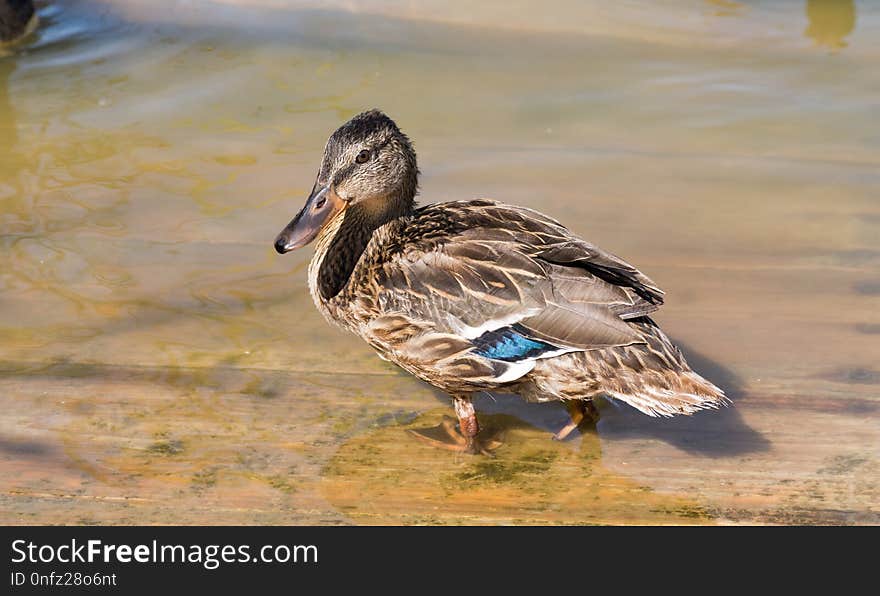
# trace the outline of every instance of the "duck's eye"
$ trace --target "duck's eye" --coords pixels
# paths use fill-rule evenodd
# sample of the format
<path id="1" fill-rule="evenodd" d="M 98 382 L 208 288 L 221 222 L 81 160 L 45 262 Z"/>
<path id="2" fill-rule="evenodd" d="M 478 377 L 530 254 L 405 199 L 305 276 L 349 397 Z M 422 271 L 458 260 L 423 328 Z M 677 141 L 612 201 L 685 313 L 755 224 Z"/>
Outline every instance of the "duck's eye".
<path id="1" fill-rule="evenodd" d="M 364 149 L 360 151 L 356 157 L 356 163 L 361 164 L 366 163 L 370 158 L 371 154 L 369 150 Z"/>
<path id="2" fill-rule="evenodd" d="M 316 202 L 315 207 L 316 209 L 320 209 L 324 206 L 326 202 L 326 198 L 322 197 Z"/>

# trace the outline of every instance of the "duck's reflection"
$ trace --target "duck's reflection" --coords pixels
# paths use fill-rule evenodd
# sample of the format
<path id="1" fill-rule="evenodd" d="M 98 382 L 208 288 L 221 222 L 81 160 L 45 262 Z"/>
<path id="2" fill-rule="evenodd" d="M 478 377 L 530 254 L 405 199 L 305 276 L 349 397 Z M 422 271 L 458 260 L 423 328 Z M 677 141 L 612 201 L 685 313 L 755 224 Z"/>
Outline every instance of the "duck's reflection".
<path id="1" fill-rule="evenodd" d="M 562 442 L 550 440 L 546 427 L 548 408 L 528 408 L 540 426 L 506 414 L 490 414 L 483 416 L 484 430 L 503 429 L 507 440 L 494 457 L 451 454 L 410 439 L 400 426 L 394 424 L 353 436 L 341 446 L 322 471 L 321 494 L 335 507 L 356 522 L 382 524 L 507 523 L 694 524 L 712 523 L 712 511 L 693 495 L 662 494 L 603 465 L 602 444 L 594 426 L 583 427 L 575 438 Z M 407 426 L 412 428 L 434 425 L 447 413 L 446 406 L 424 414 Z M 530 406 L 518 398 L 510 396 L 509 401 Z M 507 396 L 499 396 L 499 403 L 508 401 Z"/>
<path id="2" fill-rule="evenodd" d="M 837 50 L 847 47 L 846 37 L 854 30 L 856 19 L 856 12 L 854 0 L 806 0 L 806 15 L 809 23 L 804 33 L 805 36 L 814 40 L 815 45 Z"/>

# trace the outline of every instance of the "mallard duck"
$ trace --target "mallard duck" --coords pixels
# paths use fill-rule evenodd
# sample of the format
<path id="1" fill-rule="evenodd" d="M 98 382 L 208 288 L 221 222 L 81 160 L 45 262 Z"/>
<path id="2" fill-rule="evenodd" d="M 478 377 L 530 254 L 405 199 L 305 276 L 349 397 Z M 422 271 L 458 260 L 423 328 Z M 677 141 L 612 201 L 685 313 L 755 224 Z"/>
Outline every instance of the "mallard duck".
<path id="1" fill-rule="evenodd" d="M 574 235 L 558 221 L 531 209 L 483 199 L 415 206 L 419 171 L 412 143 L 391 118 L 376 109 L 356 115 L 328 137 L 317 178 L 304 207 L 276 238 L 274 248 L 282 254 L 316 241 L 316 249 L 308 269 L 308 285 L 315 305 L 326 320 L 359 335 L 384 358 L 452 396 L 458 427 L 449 422 L 421 437 L 440 446 L 472 453 L 489 453 L 498 443 L 482 439 L 471 396 L 484 391 L 515 393 L 530 402 L 563 401 L 573 419 L 554 436 L 561 441 L 585 420 L 595 418 L 594 398 L 607 395 L 653 417 L 687 414 L 729 403 L 720 389 L 690 369 L 682 354 L 649 316 L 661 307 L 664 293 L 653 281 L 624 260 Z"/>
<path id="2" fill-rule="evenodd" d="M 27 34 L 31 30 L 35 24 L 36 17 L 32 0 L 0 0 L 0 42 L 11 42 L 16 40 Z"/>

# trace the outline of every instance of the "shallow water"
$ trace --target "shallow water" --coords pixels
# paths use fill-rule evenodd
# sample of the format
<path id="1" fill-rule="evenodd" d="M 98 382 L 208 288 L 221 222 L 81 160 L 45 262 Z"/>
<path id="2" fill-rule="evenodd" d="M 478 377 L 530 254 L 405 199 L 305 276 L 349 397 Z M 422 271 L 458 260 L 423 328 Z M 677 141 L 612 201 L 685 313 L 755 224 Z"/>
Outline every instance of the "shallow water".
<path id="1" fill-rule="evenodd" d="M 880 4 L 839 0 L 652 2 L 481 3 L 323 3 L 268 1 L 60 0 L 41 5 L 39 30 L 0 59 L 0 391 L 0 523 L 880 523 L 880 127 L 877 122 L 880 48 Z M 403 430 L 434 423 L 450 411 L 446 398 L 376 357 L 359 339 L 327 327 L 310 302 L 304 280 L 309 250 L 279 258 L 271 248 L 275 233 L 295 214 L 311 187 L 324 140 L 344 119 L 372 105 L 386 110 L 415 141 L 420 160 L 423 202 L 487 196 L 540 209 L 643 269 L 667 291 L 667 304 L 656 318 L 685 349 L 694 367 L 727 390 L 737 406 L 684 419 L 654 420 L 605 402 L 599 425 L 562 444 L 548 438 L 566 420 L 562 407 L 527 405 L 510 396 L 482 397 L 477 406 L 489 424 L 507 431 L 496 460 L 450 455 L 413 442 Z"/>

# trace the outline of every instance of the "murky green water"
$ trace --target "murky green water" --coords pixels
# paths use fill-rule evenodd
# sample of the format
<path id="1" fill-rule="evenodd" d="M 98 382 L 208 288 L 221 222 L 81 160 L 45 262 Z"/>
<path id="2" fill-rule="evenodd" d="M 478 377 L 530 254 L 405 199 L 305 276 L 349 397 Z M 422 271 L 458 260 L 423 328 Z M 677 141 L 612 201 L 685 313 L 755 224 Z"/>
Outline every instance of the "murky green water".
<path id="1" fill-rule="evenodd" d="M 501 3 L 321 3 L 272 1 L 58 0 L 40 7 L 41 26 L 31 39 L 0 56 L 0 517 L 6 523 L 880 523 L 880 102 L 880 4 L 845 0 Z M 304 285 L 309 250 L 279 258 L 270 243 L 310 190 L 325 137 L 352 114 L 374 105 L 387 111 L 413 139 L 419 152 L 423 202 L 486 196 L 538 208 L 640 267 L 667 291 L 669 300 L 657 319 L 687 350 L 696 368 L 728 390 L 738 405 L 724 412 L 662 422 L 604 404 L 598 427 L 563 445 L 548 441 L 566 414 L 554 405 L 528 406 L 503 396 L 478 403 L 485 415 L 508 431 L 508 443 L 491 462 L 452 456 L 409 441 L 403 429 L 441 416 L 448 404 L 443 397 L 379 359 L 361 341 L 328 327 L 313 308 Z"/>

